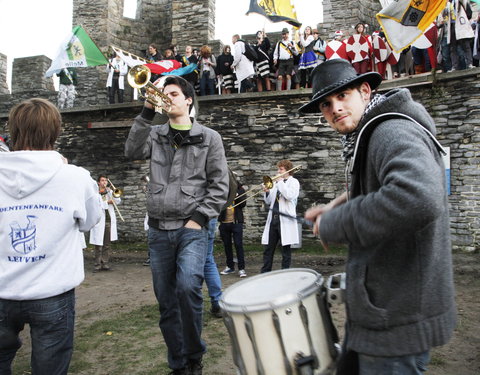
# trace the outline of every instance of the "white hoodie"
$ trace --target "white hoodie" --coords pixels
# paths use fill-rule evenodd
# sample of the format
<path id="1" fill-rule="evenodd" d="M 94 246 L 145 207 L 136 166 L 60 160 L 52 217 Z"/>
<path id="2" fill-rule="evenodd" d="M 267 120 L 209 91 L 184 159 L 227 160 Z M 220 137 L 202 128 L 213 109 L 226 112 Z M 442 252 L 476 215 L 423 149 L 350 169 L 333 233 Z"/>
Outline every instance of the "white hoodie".
<path id="1" fill-rule="evenodd" d="M 84 279 L 83 255 L 81 241 L 82 232 L 90 230 L 99 220 L 102 213 L 97 184 L 85 169 L 64 163 L 62 156 L 54 151 L 19 151 L 0 153 L 0 298 L 15 300 L 34 300 L 58 295 L 79 285 Z"/>

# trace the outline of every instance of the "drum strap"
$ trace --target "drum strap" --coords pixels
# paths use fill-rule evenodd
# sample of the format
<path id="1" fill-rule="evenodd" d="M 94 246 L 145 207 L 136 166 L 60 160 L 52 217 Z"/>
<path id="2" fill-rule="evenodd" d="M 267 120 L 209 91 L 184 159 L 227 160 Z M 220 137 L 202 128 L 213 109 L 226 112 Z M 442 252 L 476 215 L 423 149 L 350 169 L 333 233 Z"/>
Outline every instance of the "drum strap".
<path id="1" fill-rule="evenodd" d="M 286 351 L 285 345 L 283 339 L 280 325 L 280 321 L 278 315 L 273 310 L 272 315 L 272 320 L 274 324 L 275 329 L 281 345 L 282 352 L 285 368 L 287 375 L 291 375 L 293 374 L 289 359 L 288 358 Z"/>
<path id="2" fill-rule="evenodd" d="M 251 341 L 253 350 L 255 355 L 257 371 L 257 375 L 266 375 L 261 360 L 258 348 L 255 337 L 253 325 L 250 317 L 246 316 L 245 317 L 245 327 L 250 340 Z"/>

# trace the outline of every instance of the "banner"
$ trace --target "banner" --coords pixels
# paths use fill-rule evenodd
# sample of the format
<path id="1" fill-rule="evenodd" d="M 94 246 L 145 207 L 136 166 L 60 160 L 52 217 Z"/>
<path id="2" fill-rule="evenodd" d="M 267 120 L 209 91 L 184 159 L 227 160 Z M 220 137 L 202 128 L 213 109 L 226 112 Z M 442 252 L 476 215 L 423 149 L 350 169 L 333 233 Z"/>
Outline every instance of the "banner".
<path id="1" fill-rule="evenodd" d="M 411 45 L 416 39 L 420 37 L 436 18 L 445 7 L 447 0 L 397 0 L 387 6 L 378 13 L 376 17 L 383 29 L 386 37 L 395 52 L 399 52 Z"/>
<path id="2" fill-rule="evenodd" d="M 145 64 L 153 62 L 153 61 L 137 56 L 119 48 L 112 45 L 111 46 L 112 49 L 130 68 L 137 65 L 145 65 Z"/>
<path id="3" fill-rule="evenodd" d="M 54 74 L 59 73 L 62 69 L 71 67 L 76 68 L 109 64 L 108 60 L 103 54 L 81 26 L 75 26 L 66 40 L 62 44 L 59 49 L 57 56 L 52 62 L 50 67 L 45 74 L 46 77 L 50 77 Z"/>
<path id="4" fill-rule="evenodd" d="M 246 14 L 253 13 L 257 13 L 264 16 L 272 22 L 286 22 L 299 29 L 302 24 L 297 19 L 297 15 L 291 0 L 251 0 L 249 9 Z"/>

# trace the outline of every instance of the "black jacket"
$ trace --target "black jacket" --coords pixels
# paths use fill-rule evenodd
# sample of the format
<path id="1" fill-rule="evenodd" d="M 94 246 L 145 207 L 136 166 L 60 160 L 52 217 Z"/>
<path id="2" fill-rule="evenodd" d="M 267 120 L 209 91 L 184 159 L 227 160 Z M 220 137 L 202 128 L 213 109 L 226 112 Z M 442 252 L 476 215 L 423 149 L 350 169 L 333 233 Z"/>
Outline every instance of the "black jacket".
<path id="1" fill-rule="evenodd" d="M 234 223 L 244 223 L 244 220 L 243 209 L 246 205 L 246 201 L 247 195 L 244 195 L 239 198 L 238 202 L 234 199 L 233 205 L 243 200 L 244 201 L 234 208 Z M 226 213 L 226 209 L 222 210 L 219 216 L 218 220 L 221 224 L 225 219 Z M 240 184 L 237 189 L 237 196 L 239 196 L 245 193 L 245 190 Z"/>

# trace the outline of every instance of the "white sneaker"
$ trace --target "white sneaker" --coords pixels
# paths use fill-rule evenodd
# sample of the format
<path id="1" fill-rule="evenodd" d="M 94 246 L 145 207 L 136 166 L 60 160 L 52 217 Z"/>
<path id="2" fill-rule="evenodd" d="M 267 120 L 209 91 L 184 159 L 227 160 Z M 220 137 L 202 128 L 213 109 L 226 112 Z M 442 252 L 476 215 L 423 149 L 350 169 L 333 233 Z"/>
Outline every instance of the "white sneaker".
<path id="1" fill-rule="evenodd" d="M 244 271 L 246 270 L 241 269 L 243 270 L 239 270 L 239 277 L 242 278 L 247 276 L 246 272 Z"/>
<path id="2" fill-rule="evenodd" d="M 470 69 L 474 68 L 473 64 L 470 64 L 470 66 L 469 64 L 467 68 Z"/>
<path id="3" fill-rule="evenodd" d="M 225 275 L 230 274 L 234 272 L 234 270 L 228 267 L 226 267 L 222 272 L 221 270 L 220 274 Z"/>

